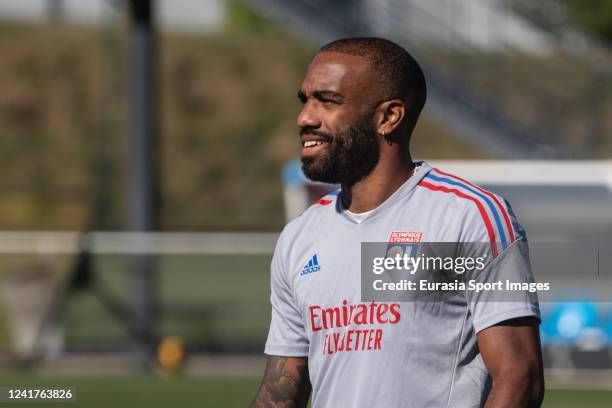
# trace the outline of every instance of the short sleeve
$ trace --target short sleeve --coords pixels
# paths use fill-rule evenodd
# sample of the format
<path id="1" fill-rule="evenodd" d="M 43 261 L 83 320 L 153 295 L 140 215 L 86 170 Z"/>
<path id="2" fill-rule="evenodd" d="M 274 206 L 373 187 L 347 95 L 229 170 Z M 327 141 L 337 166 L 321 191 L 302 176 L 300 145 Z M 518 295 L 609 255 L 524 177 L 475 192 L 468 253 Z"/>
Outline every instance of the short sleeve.
<path id="1" fill-rule="evenodd" d="M 486 291 L 469 296 L 468 300 L 475 332 L 477 332 L 501 322 L 512 319 L 532 316 L 540 320 L 540 313 L 537 292 L 526 291 Z M 527 241 L 517 240 L 505 249 L 481 272 L 476 280 L 480 282 L 501 282 L 504 288 L 507 282 L 520 283 L 531 283 L 535 281 L 532 274 L 530 265 Z"/>
<path id="2" fill-rule="evenodd" d="M 272 308 L 270 328 L 264 352 L 268 355 L 294 357 L 308 356 L 309 342 L 307 338 L 302 316 L 294 299 L 293 292 L 286 278 L 286 272 L 283 261 L 284 254 L 280 248 L 281 246 L 282 234 L 274 254 L 271 264 L 271 304 Z"/>
<path id="3" fill-rule="evenodd" d="M 518 221 L 509 204 L 503 197 L 495 195 L 496 213 L 488 212 L 477 215 L 475 211 L 471 212 L 465 233 L 462 242 L 467 243 L 463 248 L 467 255 L 473 257 L 485 253 L 486 267 L 470 277 L 477 281 L 483 283 L 490 283 L 501 282 L 501 290 L 486 290 L 479 293 L 468 292 L 468 301 L 475 331 L 477 332 L 506 320 L 533 316 L 540 320 L 540 313 L 537 292 L 507 290 L 507 283 L 535 283 L 530 264 L 528 243 L 526 237 L 525 231 Z"/>

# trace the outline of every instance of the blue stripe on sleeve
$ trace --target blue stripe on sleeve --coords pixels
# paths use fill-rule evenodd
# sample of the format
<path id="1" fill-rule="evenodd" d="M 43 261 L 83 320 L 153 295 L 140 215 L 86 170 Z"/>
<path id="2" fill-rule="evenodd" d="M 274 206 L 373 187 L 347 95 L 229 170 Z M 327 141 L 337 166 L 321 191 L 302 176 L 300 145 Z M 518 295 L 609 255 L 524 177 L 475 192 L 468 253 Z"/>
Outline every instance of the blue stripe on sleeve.
<path id="1" fill-rule="evenodd" d="M 437 181 L 445 182 L 449 184 L 461 187 L 475 194 L 481 198 L 486 202 L 492 213 L 494 217 L 497 226 L 499 230 L 503 248 L 505 248 L 507 245 L 506 237 L 504 231 L 499 215 L 494 205 L 489 198 L 484 195 L 478 191 L 473 189 L 469 186 L 463 183 L 456 181 L 452 180 L 448 178 L 436 176 L 430 173 L 429 172 L 424 178 L 430 178 Z"/>

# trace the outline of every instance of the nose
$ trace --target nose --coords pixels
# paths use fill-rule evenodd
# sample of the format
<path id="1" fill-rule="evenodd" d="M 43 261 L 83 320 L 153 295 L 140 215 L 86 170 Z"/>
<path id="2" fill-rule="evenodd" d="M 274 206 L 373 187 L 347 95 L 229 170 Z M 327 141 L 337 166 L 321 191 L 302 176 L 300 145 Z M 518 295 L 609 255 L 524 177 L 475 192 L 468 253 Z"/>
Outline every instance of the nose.
<path id="1" fill-rule="evenodd" d="M 300 112 L 297 117 L 297 124 L 299 128 L 303 128 L 307 127 L 318 128 L 322 125 L 319 115 L 317 113 L 313 103 L 309 99 L 303 106 Z"/>

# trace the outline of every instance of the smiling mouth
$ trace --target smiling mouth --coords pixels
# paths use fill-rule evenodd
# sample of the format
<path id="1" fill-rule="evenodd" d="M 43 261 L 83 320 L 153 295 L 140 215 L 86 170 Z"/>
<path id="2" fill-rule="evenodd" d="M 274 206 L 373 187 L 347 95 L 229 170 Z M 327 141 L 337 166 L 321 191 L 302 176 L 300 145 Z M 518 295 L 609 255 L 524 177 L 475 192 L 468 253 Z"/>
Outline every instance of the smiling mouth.
<path id="1" fill-rule="evenodd" d="M 303 141 L 302 143 L 302 147 L 306 148 L 310 148 L 315 147 L 326 143 L 328 143 L 323 141 L 317 140 L 311 140 L 309 141 Z"/>
<path id="2" fill-rule="evenodd" d="M 303 157 L 318 155 L 324 150 L 329 143 L 325 140 L 319 137 L 315 138 L 307 136 L 301 140 L 302 149 L 301 153 Z"/>

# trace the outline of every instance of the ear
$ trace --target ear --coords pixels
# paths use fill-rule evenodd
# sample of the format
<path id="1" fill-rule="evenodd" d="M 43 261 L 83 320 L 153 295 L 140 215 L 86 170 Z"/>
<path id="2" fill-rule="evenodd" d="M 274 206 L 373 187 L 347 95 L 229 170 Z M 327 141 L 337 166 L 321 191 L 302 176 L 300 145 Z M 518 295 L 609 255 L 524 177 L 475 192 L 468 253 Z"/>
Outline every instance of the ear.
<path id="1" fill-rule="evenodd" d="M 406 114 L 406 106 L 401 99 L 391 99 L 380 104 L 379 108 L 379 113 L 377 125 L 377 133 L 384 136 L 383 137 L 389 146 L 390 145 L 397 140 L 398 136 L 393 134 L 399 127 Z"/>
<path id="2" fill-rule="evenodd" d="M 376 118 L 376 130 L 378 134 L 385 135 L 391 135 L 398 127 L 406 114 L 406 106 L 401 99 L 392 99 L 381 103 L 378 109 L 378 114 Z"/>
<path id="3" fill-rule="evenodd" d="M 378 134 L 385 134 L 390 135 L 396 130 L 404 118 L 405 114 L 405 105 L 403 101 L 399 99 L 394 99 L 383 102 L 379 107 L 376 126 Z"/>

